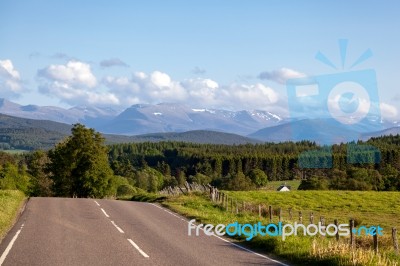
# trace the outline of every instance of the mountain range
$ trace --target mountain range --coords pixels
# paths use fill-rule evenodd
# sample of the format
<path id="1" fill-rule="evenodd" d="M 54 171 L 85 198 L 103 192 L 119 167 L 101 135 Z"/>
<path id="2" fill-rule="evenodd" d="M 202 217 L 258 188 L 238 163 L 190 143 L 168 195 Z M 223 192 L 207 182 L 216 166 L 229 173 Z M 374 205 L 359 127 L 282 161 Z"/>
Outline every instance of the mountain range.
<path id="1" fill-rule="evenodd" d="M 98 107 L 83 106 L 66 109 L 60 107 L 29 105 L 23 106 L 9 101 L 5 99 L 0 99 L 0 113 L 17 117 L 33 119 L 49 120 L 66 124 L 81 123 L 93 128 L 103 133 L 114 134 L 133 135 L 166 132 L 181 132 L 197 130 L 206 130 L 226 132 L 242 135 L 247 135 L 268 126 L 273 126 L 281 123 L 285 120 L 278 115 L 265 111 L 257 110 L 249 111 L 245 110 L 241 111 L 230 111 L 214 109 L 195 109 L 183 104 L 177 104 L 163 103 L 155 105 L 141 104 L 134 105 L 124 110 Z"/>
<path id="2" fill-rule="evenodd" d="M 371 137 L 390 134 L 400 134 L 400 128 L 396 122 L 390 121 L 370 121 L 366 119 L 350 127 L 337 122 L 330 118 L 309 119 L 305 118 L 290 119 L 278 114 L 259 110 L 253 110 L 231 111 L 215 109 L 196 109 L 183 104 L 162 103 L 154 105 L 146 104 L 136 104 L 124 110 L 89 106 L 81 106 L 68 109 L 53 106 L 21 105 L 9 101 L 5 99 L 0 99 L 0 113 L 15 117 L 0 116 L 0 134 L 17 128 L 28 134 L 27 130 L 32 129 L 46 132 L 41 135 L 48 136 L 53 134 L 49 143 L 37 145 L 46 147 L 69 134 L 72 123 L 81 123 L 105 134 L 108 143 L 139 141 L 165 141 L 170 140 L 203 143 L 238 144 L 264 142 L 275 142 L 309 140 L 322 144 L 327 144 L 343 142 L 360 139 L 365 140 Z M 16 117 L 27 119 L 22 121 L 15 118 Z"/>

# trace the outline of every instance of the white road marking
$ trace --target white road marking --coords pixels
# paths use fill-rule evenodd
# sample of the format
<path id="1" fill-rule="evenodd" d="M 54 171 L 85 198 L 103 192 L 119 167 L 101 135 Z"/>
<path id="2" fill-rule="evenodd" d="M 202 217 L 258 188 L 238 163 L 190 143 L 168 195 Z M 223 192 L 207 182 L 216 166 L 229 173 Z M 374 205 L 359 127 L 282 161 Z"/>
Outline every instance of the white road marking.
<path id="1" fill-rule="evenodd" d="M 24 225 L 23 223 L 20 228 L 16 233 L 15 235 L 10 242 L 0 258 L 0 264 L 1 266 L 4 262 L 14 243 L 18 237 Z"/>
<path id="2" fill-rule="evenodd" d="M 116 225 L 114 221 L 111 221 L 111 222 L 114 226 L 120 233 L 124 233 L 124 232 L 121 228 Z"/>
<path id="3" fill-rule="evenodd" d="M 102 211 L 106 217 L 110 217 L 105 211 L 102 207 L 101 209 Z"/>
<path id="4" fill-rule="evenodd" d="M 94 202 L 98 205 L 96 206 L 100 206 L 100 205 L 95 199 Z"/>
<path id="5" fill-rule="evenodd" d="M 143 257 L 148 258 L 150 257 L 136 244 L 136 243 L 130 239 L 127 239 L 139 252 Z"/>
<path id="6" fill-rule="evenodd" d="M 215 237 L 236 247 L 251 253 L 257 256 L 267 259 L 283 266 L 291 266 L 271 258 L 265 255 L 258 253 L 239 245 L 232 242 L 219 236 L 215 235 L 212 235 Z M 152 205 L 163 210 L 172 215 L 188 223 L 190 222 L 186 219 L 183 219 L 179 216 L 154 203 L 149 203 Z M 201 227 L 200 229 L 204 231 L 204 228 Z"/>

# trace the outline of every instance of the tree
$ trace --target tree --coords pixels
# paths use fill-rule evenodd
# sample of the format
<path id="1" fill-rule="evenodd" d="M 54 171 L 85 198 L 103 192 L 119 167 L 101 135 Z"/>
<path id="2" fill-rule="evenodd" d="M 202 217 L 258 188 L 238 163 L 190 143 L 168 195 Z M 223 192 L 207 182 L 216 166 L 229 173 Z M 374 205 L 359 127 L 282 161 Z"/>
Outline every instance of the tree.
<path id="1" fill-rule="evenodd" d="M 240 172 L 236 174 L 228 181 L 227 188 L 227 189 L 232 190 L 240 191 L 241 190 L 250 190 L 254 189 L 254 185 L 249 177 L 245 176 L 242 172 Z"/>
<path id="2" fill-rule="evenodd" d="M 264 171 L 263 171 L 259 169 L 253 169 L 249 172 L 249 176 L 252 181 L 258 188 L 261 187 L 265 186 L 268 182 L 268 180 L 267 176 Z"/>
<path id="3" fill-rule="evenodd" d="M 47 168 L 54 183 L 53 189 L 56 196 L 79 197 L 103 197 L 112 193 L 110 187 L 112 183 L 113 174 L 108 162 L 107 149 L 104 143 L 104 139 L 101 134 L 80 124 L 75 124 L 71 131 L 73 135 L 69 137 L 63 142 L 58 144 L 54 149 L 49 151 L 50 162 Z"/>
<path id="4" fill-rule="evenodd" d="M 53 182 L 49 177 L 48 173 L 45 172 L 45 166 L 49 163 L 49 159 L 47 155 L 44 151 L 38 150 L 28 155 L 27 161 L 28 173 L 31 177 L 29 187 L 29 191 L 31 196 L 51 196 L 52 194 L 51 189 Z"/>

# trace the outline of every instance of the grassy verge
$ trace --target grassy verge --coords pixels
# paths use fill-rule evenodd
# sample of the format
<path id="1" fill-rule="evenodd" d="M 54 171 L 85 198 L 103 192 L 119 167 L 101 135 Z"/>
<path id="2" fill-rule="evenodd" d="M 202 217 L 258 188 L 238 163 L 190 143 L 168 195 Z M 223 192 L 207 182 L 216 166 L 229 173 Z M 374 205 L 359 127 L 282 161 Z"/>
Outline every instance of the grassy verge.
<path id="1" fill-rule="evenodd" d="M 167 199 L 166 198 L 165 196 L 160 196 L 159 194 L 151 193 L 139 193 L 134 195 L 129 199 L 133 201 L 150 202 L 162 202 Z"/>
<path id="2" fill-rule="evenodd" d="M 237 237 L 236 240 L 259 251 L 273 254 L 299 265 L 400 265 L 400 257 L 394 254 L 391 244 L 390 233 L 379 239 L 380 248 L 377 256 L 371 249 L 372 242 L 371 237 L 357 237 L 357 248 L 353 250 L 349 249 L 348 238 L 342 237 L 339 242 L 329 237 L 317 237 L 291 236 L 284 241 L 279 237 L 256 237 L 249 241 L 245 241 L 243 237 Z M 400 193 L 360 192 L 343 192 L 343 194 L 323 191 L 304 193 L 300 191 L 291 193 L 271 193 L 275 196 L 268 196 L 268 202 L 277 206 L 290 206 L 295 209 L 305 209 L 309 210 L 320 205 L 329 205 L 330 209 L 326 212 L 332 212 L 333 217 L 340 219 L 339 214 L 346 210 L 366 221 L 371 212 L 378 216 L 372 220 L 372 224 L 392 224 L 394 217 L 400 217 L 398 213 L 398 201 Z M 264 224 L 270 223 L 264 218 L 260 218 L 252 213 L 248 212 L 236 214 L 227 212 L 218 205 L 211 203 L 208 197 L 200 194 L 192 194 L 168 198 L 163 201 L 163 205 L 187 217 L 196 219 L 197 222 L 215 224 L 227 224 L 235 222 L 253 224 L 260 221 Z M 268 192 L 227 192 L 232 196 L 254 203 L 265 202 Z M 334 195 L 342 197 L 342 201 L 335 200 Z M 347 215 L 342 215 L 342 219 L 347 219 Z M 342 206 L 343 202 L 350 205 Z"/>
<path id="3" fill-rule="evenodd" d="M 2 239 L 14 223 L 20 209 L 25 199 L 25 195 L 21 191 L 11 190 L 0 190 L 0 239 Z"/>

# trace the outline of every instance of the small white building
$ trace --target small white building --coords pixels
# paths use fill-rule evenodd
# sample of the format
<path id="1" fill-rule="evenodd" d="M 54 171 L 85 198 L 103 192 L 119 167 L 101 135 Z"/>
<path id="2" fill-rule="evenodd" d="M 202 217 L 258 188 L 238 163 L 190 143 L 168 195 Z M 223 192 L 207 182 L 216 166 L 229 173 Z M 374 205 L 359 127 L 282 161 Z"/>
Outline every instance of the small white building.
<path id="1" fill-rule="evenodd" d="M 282 185 L 278 187 L 277 191 L 282 192 L 286 192 L 290 191 L 290 186 L 284 185 Z"/>

